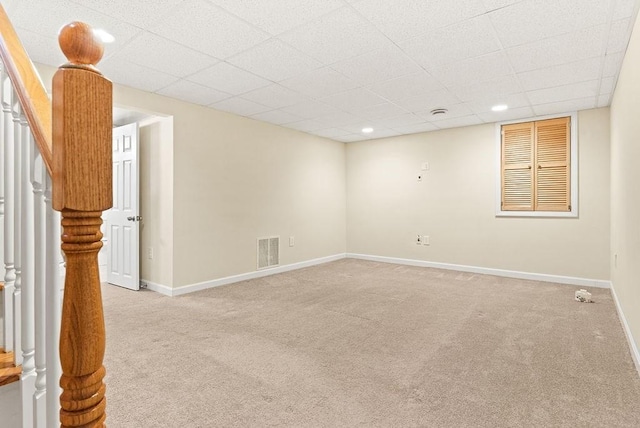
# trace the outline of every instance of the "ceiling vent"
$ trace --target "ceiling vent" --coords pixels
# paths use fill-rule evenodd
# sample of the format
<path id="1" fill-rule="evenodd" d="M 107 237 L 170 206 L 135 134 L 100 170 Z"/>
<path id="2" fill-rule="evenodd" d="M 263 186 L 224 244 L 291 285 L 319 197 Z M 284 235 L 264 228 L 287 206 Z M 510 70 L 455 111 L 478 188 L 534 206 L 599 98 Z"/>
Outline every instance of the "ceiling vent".
<path id="1" fill-rule="evenodd" d="M 430 112 L 432 116 L 443 115 L 447 113 L 449 111 L 445 108 L 438 108 L 431 110 L 431 112 Z"/>
<path id="2" fill-rule="evenodd" d="M 275 236 L 273 237 L 257 238 L 257 268 L 258 270 L 279 265 L 279 237 Z"/>

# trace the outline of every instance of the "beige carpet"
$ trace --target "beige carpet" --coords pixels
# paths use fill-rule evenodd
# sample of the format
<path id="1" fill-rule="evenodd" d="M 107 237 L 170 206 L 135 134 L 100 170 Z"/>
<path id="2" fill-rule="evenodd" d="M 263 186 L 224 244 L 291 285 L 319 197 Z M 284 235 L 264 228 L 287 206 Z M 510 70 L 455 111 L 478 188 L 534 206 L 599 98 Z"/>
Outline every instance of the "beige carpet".
<path id="1" fill-rule="evenodd" d="M 173 298 L 147 291 L 133 292 L 111 286 L 103 287 L 108 338 L 106 362 L 107 371 L 108 427 L 630 427 L 640 427 L 640 385 L 609 290 L 593 289 L 595 304 L 578 303 L 572 299 L 576 287 L 463 273 L 354 260 L 341 261 Z"/>

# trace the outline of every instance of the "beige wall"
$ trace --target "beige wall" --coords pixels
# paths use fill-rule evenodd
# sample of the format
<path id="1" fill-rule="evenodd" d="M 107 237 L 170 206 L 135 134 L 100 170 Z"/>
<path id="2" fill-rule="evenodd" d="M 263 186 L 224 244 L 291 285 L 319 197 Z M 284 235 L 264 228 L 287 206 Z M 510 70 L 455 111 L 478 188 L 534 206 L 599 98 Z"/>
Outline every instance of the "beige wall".
<path id="1" fill-rule="evenodd" d="M 166 117 L 143 121 L 140 125 L 139 134 L 140 215 L 144 218 L 140 225 L 140 278 L 158 284 L 172 284 L 173 278 L 173 145 L 173 117 Z M 153 259 L 148 258 L 148 248 L 153 250 Z"/>
<path id="2" fill-rule="evenodd" d="M 348 252 L 509 270 L 605 280 L 609 278 L 609 109 L 600 109 L 579 112 L 579 218 L 496 218 L 497 135 L 495 125 L 490 124 L 356 143 L 347 144 L 347 208 Z M 431 246 L 419 246 L 414 243 L 417 234 L 429 235 Z M 422 162 L 429 162 L 430 171 L 420 171 Z M 420 172 L 424 177 L 420 183 L 416 180 Z"/>
<path id="3" fill-rule="evenodd" d="M 141 250 L 142 269 L 145 274 L 156 275 L 163 286 L 176 287 L 256 271 L 256 237 L 279 235 L 281 239 L 281 265 L 289 264 L 342 253 L 346 251 L 346 236 L 345 145 L 341 143 L 134 89 L 114 84 L 114 104 L 173 118 L 173 140 L 172 153 L 165 145 L 157 151 L 150 150 L 153 143 L 143 143 L 141 155 L 142 180 L 162 177 L 162 185 L 157 185 L 155 190 L 141 187 L 144 216 L 143 246 Z M 54 69 L 46 66 L 38 66 L 43 80 L 49 88 Z M 155 251 L 153 263 L 146 261 L 148 244 L 165 247 L 168 251 Z M 172 206 L 173 219 L 160 210 Z M 288 236 L 295 236 L 295 247 L 288 247 Z M 173 172 L 164 170 L 171 156 Z M 155 130 L 142 131 L 144 137 Z M 162 266 L 162 271 L 155 271 L 154 267 Z"/>
<path id="4" fill-rule="evenodd" d="M 639 14 L 625 57 L 611 106 L 611 182 L 612 186 L 611 203 L 611 277 L 613 286 L 635 341 L 636 347 L 640 348 L 640 172 L 639 166 L 640 156 L 640 79 L 640 16 Z"/>
<path id="5" fill-rule="evenodd" d="M 256 270 L 256 238 L 274 235 L 281 236 L 281 264 L 289 264 L 345 252 L 346 245 L 345 214 L 345 153 L 344 144 L 225 113 L 184 105 L 185 114 L 174 115 L 176 138 L 174 169 L 175 178 L 174 187 L 174 284 L 178 286 Z M 295 236 L 295 247 L 288 247 L 288 236 Z"/>

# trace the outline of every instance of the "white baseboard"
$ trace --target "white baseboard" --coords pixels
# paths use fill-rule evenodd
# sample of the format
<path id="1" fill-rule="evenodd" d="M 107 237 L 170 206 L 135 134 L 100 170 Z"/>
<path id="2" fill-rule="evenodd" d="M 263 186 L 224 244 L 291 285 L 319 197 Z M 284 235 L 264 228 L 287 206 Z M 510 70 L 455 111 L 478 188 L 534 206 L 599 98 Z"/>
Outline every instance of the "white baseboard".
<path id="1" fill-rule="evenodd" d="M 345 258 L 345 254 L 342 253 L 334 255 L 310 260 L 271 268 L 217 279 L 174 288 L 144 280 L 140 283 L 145 283 L 148 289 L 155 291 L 168 296 L 177 296 L 206 289 L 253 279 L 264 277 L 325 263 L 338 260 Z"/>
<path id="2" fill-rule="evenodd" d="M 173 296 L 172 292 L 174 292 L 172 288 L 168 286 L 152 282 L 142 279 L 140 281 L 141 288 L 144 288 L 146 286 L 147 289 L 154 291 L 167 296 Z"/>
<path id="3" fill-rule="evenodd" d="M 581 286 L 603 288 L 610 288 L 611 282 L 607 280 L 599 280 L 535 273 L 515 271 L 490 268 L 482 267 L 433 262 L 419 260 L 370 255 L 351 253 L 347 253 L 346 257 L 350 258 L 389 263 L 422 267 L 434 268 L 475 273 L 529 280 L 549 282 Z"/>
<path id="4" fill-rule="evenodd" d="M 614 286 L 612 282 L 611 289 L 611 293 L 613 297 L 618 315 L 623 327 L 630 349 L 631 354 L 637 371 L 640 375 L 640 353 L 633 336 L 630 328 L 628 324 L 617 296 Z"/>

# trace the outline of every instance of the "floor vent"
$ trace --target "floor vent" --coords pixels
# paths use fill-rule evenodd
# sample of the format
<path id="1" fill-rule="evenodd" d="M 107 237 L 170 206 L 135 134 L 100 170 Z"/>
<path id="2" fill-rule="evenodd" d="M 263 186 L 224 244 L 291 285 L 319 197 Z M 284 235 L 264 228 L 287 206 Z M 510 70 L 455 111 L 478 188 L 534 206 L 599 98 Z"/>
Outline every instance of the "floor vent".
<path id="1" fill-rule="evenodd" d="M 279 265 L 279 236 L 272 237 L 258 238 L 257 243 L 257 270 Z"/>

